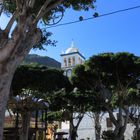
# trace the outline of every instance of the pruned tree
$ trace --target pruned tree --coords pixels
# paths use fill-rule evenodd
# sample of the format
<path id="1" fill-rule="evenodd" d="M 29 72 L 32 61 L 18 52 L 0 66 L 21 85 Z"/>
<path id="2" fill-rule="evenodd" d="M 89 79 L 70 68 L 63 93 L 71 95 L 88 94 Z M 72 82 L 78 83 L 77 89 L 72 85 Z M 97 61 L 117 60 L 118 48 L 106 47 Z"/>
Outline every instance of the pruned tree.
<path id="1" fill-rule="evenodd" d="M 89 70 L 86 71 L 86 66 L 84 65 L 78 65 L 75 69 L 74 67 L 73 73 L 71 79 L 72 82 L 74 86 L 78 87 L 78 88 L 81 92 L 85 94 L 85 96 L 87 99 L 86 105 L 87 103 L 87 109 L 85 110 L 89 111 L 87 113 L 90 118 L 94 120 L 95 123 L 93 125 L 95 129 L 95 138 L 96 140 L 100 140 L 101 136 L 101 122 L 100 124 L 102 116 L 100 112 L 101 112 L 101 108 L 93 103 L 93 97 L 95 100 L 95 96 L 93 96 L 97 93 L 96 92 L 94 88 L 96 80 L 95 74 L 94 74 Z M 99 101 L 98 96 L 96 99 L 96 104 Z M 83 103 L 85 104 L 84 101 Z"/>
<path id="2" fill-rule="evenodd" d="M 63 88 L 67 88 L 69 87 L 69 83 L 68 78 L 64 76 L 62 71 L 60 70 L 54 69 L 50 69 L 44 66 L 34 65 L 21 65 L 16 71 L 12 82 L 11 91 L 11 98 L 10 100 L 15 101 L 16 99 L 16 102 L 13 102 L 13 103 L 19 114 L 21 114 L 22 122 L 22 130 L 20 136 L 20 140 L 28 140 L 29 125 L 30 121 L 31 114 L 32 112 L 36 112 L 40 110 L 45 110 L 45 108 L 49 109 L 48 108 L 48 106 L 46 107 L 45 104 L 43 108 L 39 100 L 43 100 L 45 102 L 49 104 L 49 100 L 48 99 L 51 93 L 55 91 L 59 90 Z M 13 99 L 14 96 L 14 100 Z"/>
<path id="3" fill-rule="evenodd" d="M 21 62 L 26 54 L 30 51 L 31 48 L 39 43 L 43 37 L 42 36 L 42 32 L 40 28 L 38 26 L 39 21 L 42 20 L 47 24 L 52 20 L 52 23 L 56 23 L 55 20 L 58 17 L 54 14 L 58 12 L 63 13 L 64 13 L 65 9 L 69 8 L 73 8 L 75 10 L 87 10 L 90 8 L 94 8 L 94 4 L 95 0 L 41 0 L 9 0 L 1 0 L 1 5 L 2 3 L 3 8 L 0 8 L 0 10 L 4 8 L 5 11 L 11 13 L 11 17 L 8 23 L 5 28 L 6 29 L 0 29 L 0 98 L 0 140 L 2 140 L 3 132 L 4 113 L 5 113 L 6 106 L 9 95 L 10 87 L 13 76 L 14 73 L 17 67 Z M 13 26 L 13 24 L 15 21 L 17 25 Z"/>
<path id="4" fill-rule="evenodd" d="M 70 125 L 69 134 L 70 139 L 75 140 L 78 136 L 78 135 L 77 131 L 80 124 L 83 118 L 87 108 L 87 104 L 88 100 L 84 93 L 82 93 L 79 91 L 74 89 L 73 91 L 72 89 L 67 91 L 63 89 L 61 90 L 56 92 L 51 95 L 53 96 L 50 96 L 51 106 L 52 109 L 50 110 L 57 111 L 61 111 L 62 113 L 61 120 L 68 121 L 69 121 Z"/>
<path id="5" fill-rule="evenodd" d="M 115 140 L 122 140 L 127 126 L 129 115 L 129 108 L 132 104 L 131 99 L 127 100 L 130 95 L 132 95 L 131 88 L 136 89 L 136 85 L 138 81 L 140 74 L 140 68 L 139 57 L 132 55 L 134 54 L 124 53 L 115 53 L 117 54 L 109 53 L 103 53 L 105 54 L 96 55 L 90 58 L 85 64 L 85 66 L 79 66 L 75 71 L 75 75 L 73 76 L 73 80 L 75 84 L 79 89 L 88 91 L 90 96 L 91 96 L 92 93 L 92 101 L 93 99 L 91 106 L 93 106 L 94 112 L 97 108 L 97 110 L 107 111 L 109 114 L 111 120 L 115 127 L 113 131 L 113 135 L 112 139 Z M 118 110 L 118 117 L 116 118 L 114 114 L 114 110 Z M 136 91 L 132 93 L 136 94 Z"/>

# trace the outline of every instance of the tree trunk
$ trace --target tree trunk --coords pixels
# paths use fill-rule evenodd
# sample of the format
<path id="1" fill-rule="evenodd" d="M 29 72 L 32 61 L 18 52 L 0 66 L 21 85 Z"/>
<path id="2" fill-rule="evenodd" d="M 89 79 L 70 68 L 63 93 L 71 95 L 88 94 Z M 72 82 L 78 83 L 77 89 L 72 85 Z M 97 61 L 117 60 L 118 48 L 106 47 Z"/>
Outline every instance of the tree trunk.
<path id="1" fill-rule="evenodd" d="M 133 124 L 136 126 L 133 132 L 134 136 L 134 138 L 136 138 L 138 140 L 140 139 L 140 135 L 138 133 L 140 130 L 139 124 L 140 126 L 139 121 L 140 123 L 140 115 L 139 113 L 137 120 L 135 121 L 137 122 Z"/>
<path id="2" fill-rule="evenodd" d="M 95 128 L 95 140 L 100 140 L 101 131 L 100 118 L 100 114 L 95 112 L 94 114 Z"/>
<path id="3" fill-rule="evenodd" d="M 114 140 L 123 140 L 124 138 L 124 133 L 126 129 L 123 127 L 119 127 L 118 129 L 117 127 L 114 131 Z M 117 129 L 117 131 L 115 130 Z"/>
<path id="4" fill-rule="evenodd" d="M 77 134 L 77 128 L 78 127 L 74 126 L 74 124 L 73 120 L 74 122 L 73 113 L 71 113 L 69 114 L 70 118 L 70 125 L 69 134 L 70 140 L 76 140 Z"/>
<path id="5" fill-rule="evenodd" d="M 70 135 L 70 140 L 76 140 L 76 137 L 78 137 L 77 131 L 81 121 L 82 121 L 82 120 L 84 116 L 83 112 L 81 115 L 81 113 L 77 115 L 78 118 L 76 122 L 75 123 L 77 124 L 74 125 L 74 116 L 73 118 L 74 113 L 71 113 L 69 114 L 70 118 L 70 133 L 69 131 Z"/>
<path id="6" fill-rule="evenodd" d="M 119 109 L 117 118 L 116 119 L 113 113 L 113 109 L 112 111 L 107 105 L 106 108 L 109 114 L 111 120 L 115 127 L 114 131 L 113 132 L 113 137 L 114 139 L 112 140 L 123 140 L 124 136 L 124 133 L 126 129 L 128 121 L 129 115 L 129 107 L 127 106 L 123 107 L 123 108 L 122 110 L 121 104 L 120 102 L 120 107 L 117 109 Z M 123 117 L 123 113 L 122 112 L 126 113 L 125 114 L 125 117 Z"/>
<path id="7" fill-rule="evenodd" d="M 77 131 L 76 127 L 71 127 L 70 130 L 70 140 L 76 140 L 77 135 Z"/>
<path id="8" fill-rule="evenodd" d="M 22 127 L 21 131 L 20 140 L 28 140 L 29 129 L 30 123 L 30 112 L 28 111 L 23 112 L 25 113 L 21 113 L 22 119 Z"/>
<path id="9" fill-rule="evenodd" d="M 9 96 L 11 82 L 13 77 L 14 72 L 16 68 L 15 64 L 14 66 L 13 63 L 9 62 L 8 63 L 0 64 L 0 140 L 2 140 L 3 134 L 3 132 L 4 120 L 6 107 Z"/>

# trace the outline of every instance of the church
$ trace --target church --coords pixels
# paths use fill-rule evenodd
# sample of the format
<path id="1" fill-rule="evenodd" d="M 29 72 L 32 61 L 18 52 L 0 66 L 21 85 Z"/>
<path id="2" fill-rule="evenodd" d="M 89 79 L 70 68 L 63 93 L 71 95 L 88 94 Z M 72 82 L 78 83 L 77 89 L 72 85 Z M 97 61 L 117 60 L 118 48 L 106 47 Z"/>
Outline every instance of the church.
<path id="1" fill-rule="evenodd" d="M 85 60 L 85 58 L 74 45 L 73 40 L 69 48 L 66 49 L 66 51 L 61 53 L 61 69 L 64 70 L 64 75 L 68 76 L 69 77 L 71 76 L 72 70 L 75 66 L 79 64 L 83 64 Z"/>

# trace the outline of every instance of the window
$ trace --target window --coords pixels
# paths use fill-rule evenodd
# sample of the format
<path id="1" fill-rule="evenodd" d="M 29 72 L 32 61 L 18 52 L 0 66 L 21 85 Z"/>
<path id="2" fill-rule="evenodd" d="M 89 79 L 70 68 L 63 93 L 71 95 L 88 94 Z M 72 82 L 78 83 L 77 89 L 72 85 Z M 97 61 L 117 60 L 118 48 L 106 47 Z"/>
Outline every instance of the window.
<path id="1" fill-rule="evenodd" d="M 107 127 L 113 127 L 112 123 L 110 119 L 111 118 L 106 118 L 106 121 Z"/>
<path id="2" fill-rule="evenodd" d="M 71 66 L 71 58 L 68 58 L 68 66 Z"/>
<path id="3" fill-rule="evenodd" d="M 64 60 L 64 66 L 67 67 L 67 61 L 65 57 Z"/>
<path id="4" fill-rule="evenodd" d="M 74 67 L 75 63 L 75 57 L 73 57 L 72 60 L 72 64 Z"/>

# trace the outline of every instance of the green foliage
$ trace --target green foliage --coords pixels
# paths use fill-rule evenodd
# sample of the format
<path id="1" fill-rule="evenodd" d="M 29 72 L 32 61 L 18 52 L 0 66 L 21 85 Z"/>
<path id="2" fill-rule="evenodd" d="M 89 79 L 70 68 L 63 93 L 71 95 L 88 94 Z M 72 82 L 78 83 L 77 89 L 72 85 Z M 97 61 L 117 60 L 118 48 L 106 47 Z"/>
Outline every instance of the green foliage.
<path id="1" fill-rule="evenodd" d="M 62 121 L 62 111 L 58 111 L 54 112 L 50 111 L 52 112 L 48 112 L 47 117 L 47 121 L 48 119 L 49 123 L 51 123 L 55 121 Z"/>
<path id="2" fill-rule="evenodd" d="M 87 11 L 91 8 L 93 9 L 94 8 L 94 4 L 95 0 L 64 0 L 64 2 L 51 9 L 51 10 L 45 13 L 44 16 L 42 16 L 40 20 L 41 20 L 42 24 L 44 25 L 44 29 L 42 29 L 42 34 L 40 42 L 39 42 L 32 48 L 35 48 L 44 49 L 44 45 L 48 45 L 55 46 L 57 41 L 49 39 L 51 38 L 48 37 L 50 37 L 52 33 L 48 32 L 47 32 L 45 28 L 46 24 L 49 25 L 57 24 L 63 18 L 65 10 L 70 8 L 76 11 L 84 10 Z M 41 8 L 44 4 L 47 1 L 45 0 L 35 0 L 35 4 L 34 7 L 30 8 L 29 7 L 25 10 L 27 10 L 26 15 L 26 20 L 28 17 L 32 17 L 33 22 L 34 20 L 37 16 Z M 18 9 L 15 0 L 4 0 L 3 7 L 4 5 L 4 11 L 8 16 L 8 14 L 12 14 Z M 53 0 L 52 1 L 44 11 L 46 11 L 49 6 L 53 5 L 53 4 L 57 1 Z M 20 13 L 22 10 L 25 11 L 23 9 L 19 9 Z M 19 22 L 17 17 L 17 20 L 15 21 Z M 39 27 L 42 28 L 42 25 Z M 79 19 L 82 20 L 82 18 Z"/>
<path id="3" fill-rule="evenodd" d="M 92 103 L 91 105 L 95 110 L 99 109 L 104 110 L 104 107 L 107 103 L 111 108 L 116 108 L 121 105 L 119 104 L 127 105 L 136 104 L 140 101 L 139 92 L 136 92 L 136 85 L 139 81 L 140 71 L 140 61 L 139 57 L 135 56 L 132 54 L 124 52 L 121 53 L 105 53 L 97 55 L 92 56 L 84 65 L 77 66 L 74 70 L 73 73 L 71 80 L 74 86 L 78 88 L 81 91 L 85 91 L 90 98 L 92 99 Z"/>
<path id="4" fill-rule="evenodd" d="M 45 15 L 45 19 L 46 18 L 48 19 L 46 20 L 51 19 L 51 15 L 56 12 L 59 11 L 65 12 L 63 11 L 66 11 L 64 10 L 68 8 L 72 8 L 72 9 L 77 11 L 82 10 L 88 11 L 90 7 L 91 8 L 94 8 L 94 4 L 95 0 L 65 0 L 62 4 L 57 6 L 48 13 Z M 15 0 L 4 0 L 4 5 L 6 10 L 12 13 L 16 10 L 16 5 Z M 37 0 L 35 1 L 35 5 L 32 10 L 31 8 L 30 11 L 34 16 L 36 16 L 41 7 L 45 2 L 47 0 Z M 51 4 L 55 2 L 53 0 Z"/>
<path id="5" fill-rule="evenodd" d="M 68 101 L 66 97 L 67 93 L 63 88 L 62 90 L 60 90 L 53 92 L 49 95 L 48 99 L 50 103 L 50 110 L 55 111 L 59 111 L 65 109 L 67 107 Z"/>
<path id="6" fill-rule="evenodd" d="M 3 5 L 4 3 L 5 12 L 9 12 L 13 13 L 16 9 L 16 5 L 14 0 L 4 0 Z"/>
<path id="7" fill-rule="evenodd" d="M 63 76 L 63 72 L 59 70 L 55 69 L 49 69 L 45 66 L 31 65 L 21 65 L 16 71 L 13 79 L 12 86 L 12 90 L 15 95 L 21 92 L 22 89 L 29 89 L 40 92 L 45 93 L 61 89 L 62 88 L 68 88 L 69 86 L 69 82 L 67 77 Z"/>
<path id="8" fill-rule="evenodd" d="M 48 45 L 52 46 L 56 46 L 57 41 L 53 40 L 50 39 L 50 38 L 52 34 L 51 32 L 47 32 L 46 30 L 42 30 L 41 40 L 34 46 L 33 45 L 33 49 L 37 49 L 36 48 L 40 50 L 45 50 L 44 46 L 43 45 L 49 46 Z"/>

